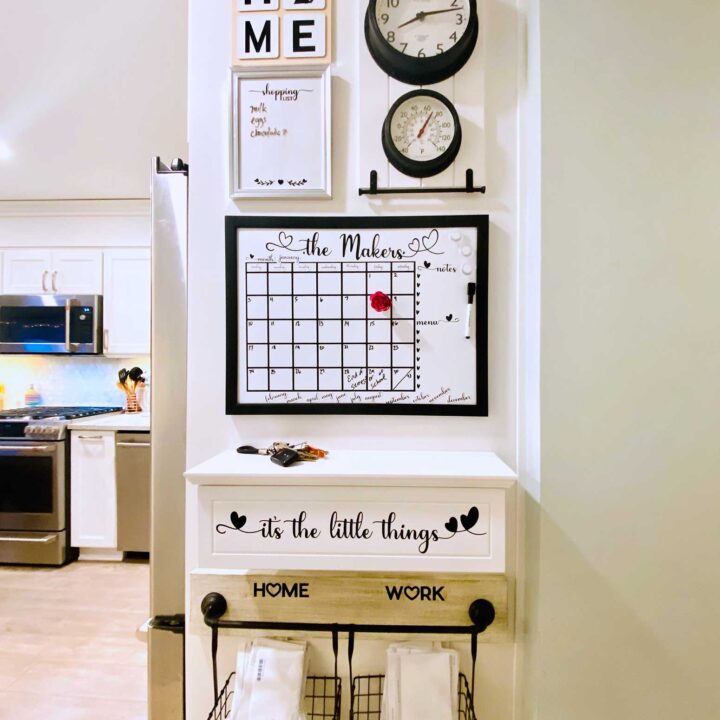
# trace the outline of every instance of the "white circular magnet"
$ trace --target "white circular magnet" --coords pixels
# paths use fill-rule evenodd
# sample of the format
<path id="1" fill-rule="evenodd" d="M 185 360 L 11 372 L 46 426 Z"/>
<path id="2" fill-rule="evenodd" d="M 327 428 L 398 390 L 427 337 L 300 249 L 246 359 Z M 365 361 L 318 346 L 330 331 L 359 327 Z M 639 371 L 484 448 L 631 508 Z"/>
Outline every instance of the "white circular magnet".
<path id="1" fill-rule="evenodd" d="M 462 234 L 458 231 L 453 231 L 450 236 L 452 241 L 459 242 L 462 238 Z"/>
<path id="2" fill-rule="evenodd" d="M 472 248 L 468 245 L 464 246 L 463 246 L 461 251 L 463 256 L 468 257 L 472 254 Z"/>
<path id="3" fill-rule="evenodd" d="M 462 270 L 463 274 L 467 275 L 471 275 L 473 271 L 473 268 L 471 264 L 468 263 L 463 265 Z"/>

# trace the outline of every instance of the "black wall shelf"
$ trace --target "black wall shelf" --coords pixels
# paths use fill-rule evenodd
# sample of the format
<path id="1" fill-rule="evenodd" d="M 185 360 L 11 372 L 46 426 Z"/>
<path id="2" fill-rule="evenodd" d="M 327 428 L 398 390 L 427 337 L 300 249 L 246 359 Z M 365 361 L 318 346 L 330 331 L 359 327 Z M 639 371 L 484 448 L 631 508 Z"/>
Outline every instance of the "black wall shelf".
<path id="1" fill-rule="evenodd" d="M 360 196 L 369 195 L 409 194 L 433 194 L 464 193 L 468 194 L 477 193 L 485 194 L 486 190 L 486 186 L 474 186 L 474 173 L 472 169 L 466 169 L 466 182 L 464 186 L 458 187 L 414 188 L 378 188 L 378 171 L 372 170 L 370 174 L 369 188 L 360 188 L 358 192 Z"/>

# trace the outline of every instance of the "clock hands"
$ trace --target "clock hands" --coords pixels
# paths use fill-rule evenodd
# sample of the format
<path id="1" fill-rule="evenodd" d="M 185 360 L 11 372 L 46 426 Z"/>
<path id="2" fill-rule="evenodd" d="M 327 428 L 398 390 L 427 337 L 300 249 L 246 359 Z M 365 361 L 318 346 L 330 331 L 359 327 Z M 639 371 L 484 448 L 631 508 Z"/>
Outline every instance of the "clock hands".
<path id="1" fill-rule="evenodd" d="M 427 17 L 433 15 L 441 14 L 451 12 L 455 12 L 458 10 L 455 8 L 450 8 L 448 9 L 432 11 L 421 11 L 417 13 L 415 17 L 410 20 L 398 25 L 398 29 L 406 26 L 418 21 L 423 21 Z"/>

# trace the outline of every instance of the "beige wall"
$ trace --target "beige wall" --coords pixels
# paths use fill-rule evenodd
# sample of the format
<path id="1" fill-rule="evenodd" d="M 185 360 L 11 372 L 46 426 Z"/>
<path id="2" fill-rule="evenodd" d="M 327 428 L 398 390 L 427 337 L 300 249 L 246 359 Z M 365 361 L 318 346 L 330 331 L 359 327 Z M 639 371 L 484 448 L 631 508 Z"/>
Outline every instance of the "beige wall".
<path id="1" fill-rule="evenodd" d="M 125 0 L 116 3 L 105 0 L 0 0 L 0 201 L 135 198 L 150 197 L 149 159 L 158 154 L 169 160 L 187 152 L 187 0 Z"/>
<path id="2" fill-rule="evenodd" d="M 526 716 L 547 720 L 714 719 L 720 717 L 720 629 L 718 556 L 720 551 L 720 141 L 720 4 L 715 0 L 555 0 L 541 3 L 543 160 L 542 165 L 542 496 L 539 603 L 538 699 Z"/>

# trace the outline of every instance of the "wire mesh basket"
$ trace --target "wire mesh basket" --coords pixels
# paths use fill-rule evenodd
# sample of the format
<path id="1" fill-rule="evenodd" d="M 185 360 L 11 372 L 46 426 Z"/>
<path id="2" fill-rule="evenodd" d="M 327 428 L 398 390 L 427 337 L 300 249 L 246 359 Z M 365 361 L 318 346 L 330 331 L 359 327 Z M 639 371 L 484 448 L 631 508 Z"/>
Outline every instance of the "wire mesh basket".
<path id="1" fill-rule="evenodd" d="M 385 675 L 356 676 L 353 681 L 352 707 L 350 716 L 350 720 L 380 720 Z M 459 676 L 458 694 L 459 698 L 458 705 L 458 720 L 477 720 L 474 708 L 473 696 L 466 677 L 462 672 Z"/>
<path id="2" fill-rule="evenodd" d="M 304 703 L 305 716 L 307 720 L 340 720 L 341 704 L 341 679 L 330 676 L 308 676 L 306 680 Z M 233 688 L 235 673 L 232 672 L 220 692 L 214 707 L 207 720 L 225 720 L 229 718 L 232 710 Z"/>

